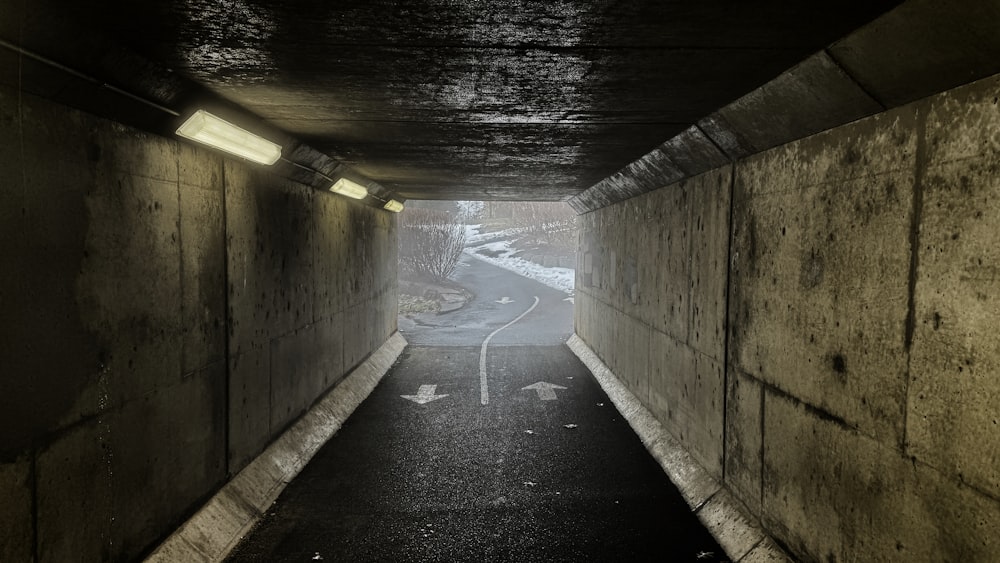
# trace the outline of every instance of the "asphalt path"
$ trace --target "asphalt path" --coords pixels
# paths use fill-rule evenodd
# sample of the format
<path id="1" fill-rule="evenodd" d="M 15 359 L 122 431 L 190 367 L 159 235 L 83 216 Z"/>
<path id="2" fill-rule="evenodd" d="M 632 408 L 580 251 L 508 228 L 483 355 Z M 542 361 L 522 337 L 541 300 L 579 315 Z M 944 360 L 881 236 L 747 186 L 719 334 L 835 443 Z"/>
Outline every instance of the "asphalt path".
<path id="1" fill-rule="evenodd" d="M 572 321 L 555 316 L 569 305 L 562 293 L 474 260 L 460 275 L 486 284 L 473 289 L 478 297 L 452 319 L 466 319 L 475 326 L 443 325 L 436 331 L 421 327 L 405 336 L 412 342 L 380 384 L 288 487 L 256 529 L 234 550 L 228 561 L 726 561 L 725 554 L 700 523 L 588 371 L 564 344 Z M 521 320 L 495 333 L 527 310 L 538 296 L 539 304 Z M 505 295 L 515 303 L 490 305 Z M 483 402 L 483 384 L 489 387 L 489 401 Z M 541 327 L 543 336 L 532 334 L 530 327 Z M 483 340 L 494 334 L 484 354 Z"/>
<path id="2" fill-rule="evenodd" d="M 501 331 L 490 341 L 493 346 L 516 345 L 557 345 L 565 342 L 573 332 L 573 304 L 569 295 L 564 292 L 463 254 L 452 279 L 473 293 L 473 297 L 462 309 L 439 315 L 432 313 L 417 314 L 411 319 L 400 317 L 399 330 L 411 345 L 459 346 L 479 346 L 489 334 L 517 317 L 532 305 L 534 297 L 539 297 L 539 305 L 513 327 Z"/>

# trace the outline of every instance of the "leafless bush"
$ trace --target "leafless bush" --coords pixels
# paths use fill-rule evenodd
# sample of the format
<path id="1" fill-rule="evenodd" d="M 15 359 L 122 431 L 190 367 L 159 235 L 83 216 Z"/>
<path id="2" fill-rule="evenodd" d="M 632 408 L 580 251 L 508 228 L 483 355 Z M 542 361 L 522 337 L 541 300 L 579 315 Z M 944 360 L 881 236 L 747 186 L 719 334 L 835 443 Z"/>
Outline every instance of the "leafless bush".
<path id="1" fill-rule="evenodd" d="M 486 206 L 485 202 L 479 201 L 457 201 L 456 204 L 458 208 L 459 220 L 469 224 L 473 223 L 477 219 L 484 215 L 484 211 Z"/>
<path id="2" fill-rule="evenodd" d="M 575 214 L 569 206 L 563 203 L 543 202 L 515 202 L 507 204 L 511 206 L 511 225 L 520 229 L 525 236 L 538 242 L 545 243 L 558 247 L 569 248 L 574 248 L 576 244 Z"/>
<path id="3" fill-rule="evenodd" d="M 465 241 L 465 227 L 457 222 L 457 218 L 445 212 L 420 208 L 407 210 L 400 215 L 399 252 L 399 263 L 402 274 L 416 277 L 447 278 L 454 270 L 460 257 Z"/>

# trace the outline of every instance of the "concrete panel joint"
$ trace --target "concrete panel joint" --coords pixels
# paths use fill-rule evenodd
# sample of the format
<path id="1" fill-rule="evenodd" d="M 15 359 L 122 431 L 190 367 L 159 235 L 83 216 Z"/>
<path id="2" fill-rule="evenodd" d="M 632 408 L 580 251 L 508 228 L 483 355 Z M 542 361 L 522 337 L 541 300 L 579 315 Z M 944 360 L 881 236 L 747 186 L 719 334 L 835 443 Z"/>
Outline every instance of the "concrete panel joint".
<path id="1" fill-rule="evenodd" d="M 574 334 L 566 344 L 587 367 L 646 447 L 681 493 L 691 508 L 714 536 L 732 561 L 744 563 L 772 561 L 793 561 L 767 534 L 747 509 L 700 465 L 626 387 L 579 336 Z"/>
<path id="2" fill-rule="evenodd" d="M 204 562 L 221 561 L 265 512 L 289 482 L 296 476 L 312 457 L 338 430 L 358 405 L 368 396 L 399 356 L 406 345 L 405 340 L 397 331 L 363 363 L 355 369 L 292 426 L 228 483 L 191 518 L 161 544 L 146 560 L 150 562 Z"/>

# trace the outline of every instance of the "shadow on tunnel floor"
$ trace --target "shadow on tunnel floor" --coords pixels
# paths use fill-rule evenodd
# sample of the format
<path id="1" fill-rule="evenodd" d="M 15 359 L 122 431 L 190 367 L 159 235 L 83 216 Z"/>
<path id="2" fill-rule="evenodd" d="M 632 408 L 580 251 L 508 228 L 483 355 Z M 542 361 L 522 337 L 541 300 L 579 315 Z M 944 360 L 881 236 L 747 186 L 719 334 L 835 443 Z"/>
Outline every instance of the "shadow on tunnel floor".
<path id="1" fill-rule="evenodd" d="M 708 561 L 727 561 L 723 551 L 690 511 L 686 503 L 587 370 L 566 346 L 506 346 L 495 348 L 486 363 L 490 400 L 482 404 L 479 347 L 408 347 L 392 370 L 337 434 L 290 485 L 254 531 L 231 555 L 228 561 Z"/>

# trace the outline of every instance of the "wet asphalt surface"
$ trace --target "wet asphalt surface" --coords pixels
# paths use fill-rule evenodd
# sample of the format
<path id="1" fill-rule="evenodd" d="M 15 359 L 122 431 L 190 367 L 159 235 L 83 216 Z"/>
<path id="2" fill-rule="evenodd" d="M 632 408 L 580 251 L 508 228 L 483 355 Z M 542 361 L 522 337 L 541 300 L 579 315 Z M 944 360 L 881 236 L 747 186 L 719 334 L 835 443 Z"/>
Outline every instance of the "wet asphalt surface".
<path id="1" fill-rule="evenodd" d="M 411 344 L 375 390 L 287 488 L 262 521 L 229 557 L 228 561 L 574 561 L 727 561 L 721 549 L 695 516 L 587 370 L 563 343 L 571 332 L 572 307 L 565 294 L 475 260 L 458 275 L 460 283 L 484 282 L 464 310 L 439 317 L 439 328 L 415 324 L 405 336 Z M 480 365 L 482 339 L 529 308 L 537 294 L 540 304 L 519 322 L 495 335 L 487 349 L 485 367 L 489 398 L 484 406 Z M 499 288 L 515 303 L 494 306 Z M 539 382 L 560 386 L 553 389 L 523 389 Z M 472 326 L 464 329 L 457 319 L 468 319 Z"/>
<path id="2" fill-rule="evenodd" d="M 498 333 L 491 341 L 490 345 L 558 345 L 564 343 L 573 332 L 573 305 L 568 294 L 463 254 L 452 279 L 473 293 L 473 297 L 462 309 L 442 315 L 431 313 L 415 315 L 412 319 L 400 318 L 399 325 L 400 331 L 409 343 L 416 346 L 480 346 L 488 335 L 517 317 L 531 306 L 535 296 L 539 298 L 538 306 L 514 326 Z M 510 302 L 503 305 L 504 298 Z"/>

